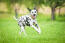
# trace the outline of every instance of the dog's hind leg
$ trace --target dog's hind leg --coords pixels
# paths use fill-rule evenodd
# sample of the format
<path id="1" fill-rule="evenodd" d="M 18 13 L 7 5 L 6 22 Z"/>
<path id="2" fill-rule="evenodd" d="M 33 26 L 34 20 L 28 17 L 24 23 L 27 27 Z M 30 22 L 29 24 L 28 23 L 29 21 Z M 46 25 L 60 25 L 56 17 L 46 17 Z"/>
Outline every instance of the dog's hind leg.
<path id="1" fill-rule="evenodd" d="M 26 35 L 25 29 L 24 28 L 26 27 L 22 26 L 21 28 L 23 33 L 24 31 L 24 35 Z"/>
<path id="2" fill-rule="evenodd" d="M 25 36 L 26 34 L 24 29 L 26 27 L 24 26 L 23 25 L 21 22 L 18 22 L 18 24 L 20 27 L 21 28 L 19 34 L 21 34 L 21 32 L 24 32 Z"/>
<path id="3" fill-rule="evenodd" d="M 24 35 L 26 35 L 25 29 L 24 28 L 26 27 L 22 26 L 21 25 L 20 35 L 22 31 L 23 33 L 24 31 Z"/>
<path id="4" fill-rule="evenodd" d="M 21 34 L 23 32 L 21 28 L 19 34 Z"/>

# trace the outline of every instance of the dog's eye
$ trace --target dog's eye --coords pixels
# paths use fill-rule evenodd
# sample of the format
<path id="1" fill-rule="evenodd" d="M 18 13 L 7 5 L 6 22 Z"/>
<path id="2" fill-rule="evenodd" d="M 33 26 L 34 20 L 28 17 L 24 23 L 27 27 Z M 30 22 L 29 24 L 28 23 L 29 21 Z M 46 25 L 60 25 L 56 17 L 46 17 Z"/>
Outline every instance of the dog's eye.
<path id="1" fill-rule="evenodd" d="M 32 13 L 33 13 L 33 12 L 32 11 Z"/>

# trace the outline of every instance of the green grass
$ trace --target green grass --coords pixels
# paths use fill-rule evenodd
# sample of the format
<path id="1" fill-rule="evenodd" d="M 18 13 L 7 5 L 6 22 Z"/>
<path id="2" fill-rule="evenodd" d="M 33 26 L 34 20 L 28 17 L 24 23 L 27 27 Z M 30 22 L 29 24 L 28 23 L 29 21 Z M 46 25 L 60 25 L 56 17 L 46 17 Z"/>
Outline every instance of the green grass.
<path id="1" fill-rule="evenodd" d="M 39 14 L 37 17 L 37 20 L 42 32 L 41 32 L 40 36 L 33 28 L 29 27 L 26 26 L 25 31 L 27 32 L 27 36 L 24 36 L 24 34 L 22 32 L 20 36 L 19 34 L 20 28 L 17 23 L 17 21 L 13 19 L 12 15 L 7 15 L 9 14 L 5 15 L 7 14 L 0 14 L 0 43 L 65 43 L 65 21 L 62 21 L 61 22 L 62 18 L 64 20 L 65 16 L 64 18 L 61 17 L 61 20 L 60 17 L 56 17 L 58 18 L 54 21 L 51 21 L 50 16 L 47 16 Z"/>

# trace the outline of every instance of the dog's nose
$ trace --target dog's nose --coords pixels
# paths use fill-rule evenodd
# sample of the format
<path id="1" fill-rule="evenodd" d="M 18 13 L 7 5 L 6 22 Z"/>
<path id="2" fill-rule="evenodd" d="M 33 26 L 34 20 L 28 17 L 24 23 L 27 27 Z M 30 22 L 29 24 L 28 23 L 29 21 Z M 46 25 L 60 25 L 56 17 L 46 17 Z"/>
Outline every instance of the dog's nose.
<path id="1" fill-rule="evenodd" d="M 36 14 L 32 15 L 35 16 L 35 15 Z"/>

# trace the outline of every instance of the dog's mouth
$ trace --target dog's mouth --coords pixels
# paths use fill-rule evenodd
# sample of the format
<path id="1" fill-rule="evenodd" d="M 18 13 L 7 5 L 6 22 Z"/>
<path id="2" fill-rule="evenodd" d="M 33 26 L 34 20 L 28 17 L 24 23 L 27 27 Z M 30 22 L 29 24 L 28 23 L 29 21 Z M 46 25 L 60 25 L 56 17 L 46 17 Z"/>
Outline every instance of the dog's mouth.
<path id="1" fill-rule="evenodd" d="M 36 15 L 34 13 L 32 17 L 34 20 L 36 17 Z"/>
<path id="2" fill-rule="evenodd" d="M 36 18 L 34 15 L 33 18 Z"/>

